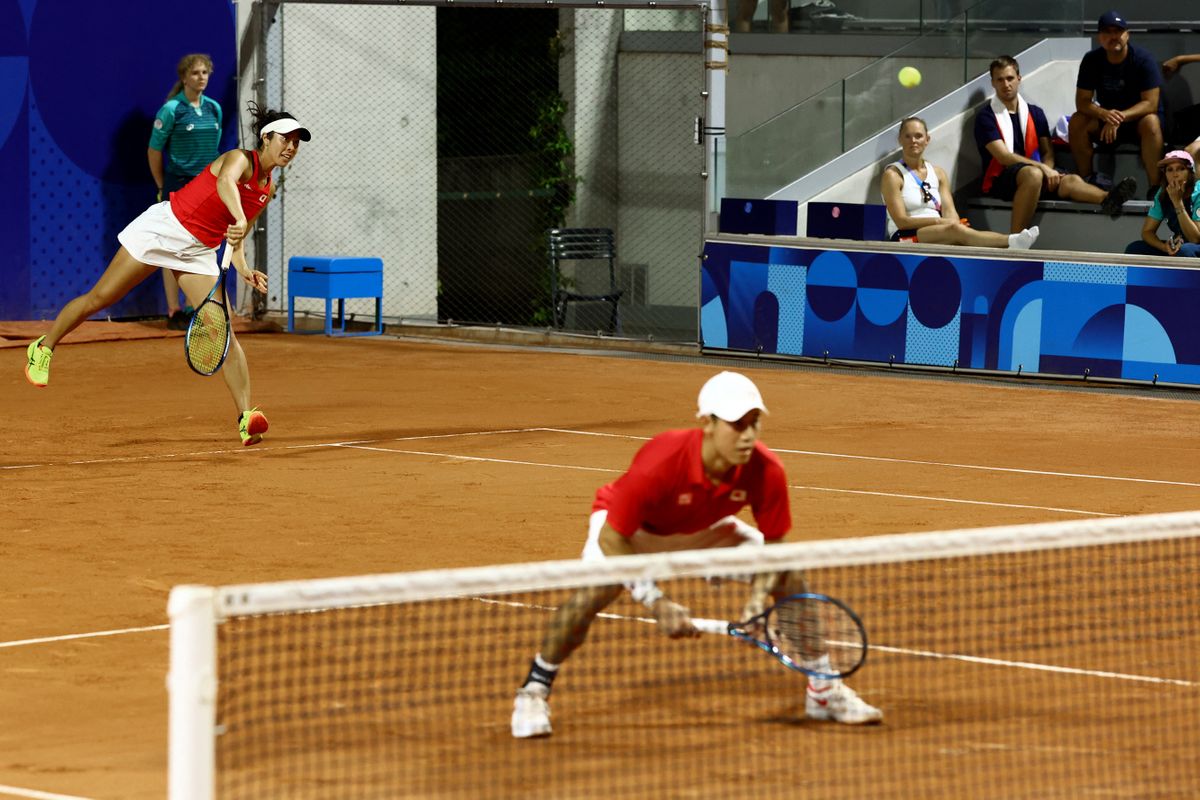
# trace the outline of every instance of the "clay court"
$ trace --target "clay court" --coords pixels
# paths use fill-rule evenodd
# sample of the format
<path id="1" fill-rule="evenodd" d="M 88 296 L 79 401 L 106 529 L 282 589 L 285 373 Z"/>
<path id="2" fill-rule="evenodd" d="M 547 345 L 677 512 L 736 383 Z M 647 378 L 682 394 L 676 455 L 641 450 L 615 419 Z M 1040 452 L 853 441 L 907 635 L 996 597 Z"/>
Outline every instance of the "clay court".
<path id="1" fill-rule="evenodd" d="M 730 363 L 756 380 L 771 410 L 762 435 L 788 468 L 795 528 L 790 540 L 837 538 L 1200 509 L 1200 395 L 1030 385 L 658 355 L 599 353 L 379 337 L 342 340 L 262 332 L 243 336 L 257 401 L 272 423 L 261 446 L 240 448 L 232 405 L 222 382 L 188 372 L 177 336 L 66 344 L 56 355 L 51 387 L 35 390 L 20 373 L 25 341 L 12 337 L 0 375 L 2 552 L 0 682 L 0 796 L 43 798 L 162 798 L 166 789 L 166 594 L 177 583 L 228 584 L 572 558 L 579 553 L 593 491 L 624 469 L 643 437 L 691 424 L 696 390 L 713 371 Z M 992 750 L 971 742 L 1021 742 L 1053 715 L 1098 744 L 1084 759 L 1115 760 L 1125 746 L 1113 730 L 1145 721 L 1163 703 L 1182 724 L 1156 726 L 1152 749 L 1167 754 L 1165 771 L 1151 751 L 1111 797 L 1195 797 L 1200 637 L 1194 629 L 1151 646 L 1145 663 L 1125 669 L 1178 683 L 1136 686 L 1120 709 L 1101 709 L 1091 683 L 1010 678 L 1054 702 L 1005 711 L 988 687 L 999 673 L 957 663 L 944 669 L 952 703 L 927 699 L 928 667 L 881 658 L 853 679 L 857 688 L 886 711 L 885 724 L 869 731 L 793 724 L 743 727 L 731 711 L 711 719 L 688 687 L 661 687 L 630 701 L 678 711 L 680 726 L 655 732 L 675 745 L 704 741 L 704 765 L 733 760 L 754 742 L 795 736 L 795 750 L 860 764 L 893 745 L 913 753 L 913 771 L 891 779 L 927 797 L 991 759 L 1017 765 L 1062 760 L 1049 741 L 1024 753 L 1005 743 Z M 511 679 L 494 699 L 480 699 L 480 727 L 467 743 L 426 742 L 425 760 L 454 749 L 458 768 L 503 762 L 513 751 L 505 714 L 525 662 L 497 668 Z M 1099 642 L 1034 654 L 1007 640 L 1005 658 L 1116 669 Z M 544 751 L 568 759 L 588 720 L 611 714 L 563 697 L 567 715 Z M 653 768 L 654 758 L 639 749 L 608 749 L 599 775 Z M 729 775 L 713 773 L 711 788 L 678 796 L 743 796 L 755 793 Z M 1183 586 L 1154 588 L 1158 595 L 1184 598 L 1195 620 L 1195 580 L 1190 568 Z M 1103 596 L 1106 566 L 1100 561 L 1071 578 Z M 973 627 L 1004 625 L 990 609 L 967 604 Z M 938 744 L 950 732 L 961 741 L 956 759 Z M 672 645 L 647 637 L 651 662 Z M 813 797 L 838 795 L 819 784 L 798 784 Z M 755 702 L 746 714 L 760 721 L 776 712 Z M 994 796 L 1035 796 L 1024 782 Z M 495 797 L 511 796 L 510 778 L 495 781 Z M 338 797 L 335 791 L 296 791 L 285 796 Z M 842 787 L 843 796 L 871 796 L 869 787 Z M 1072 796 L 1072 790 L 1049 784 L 1042 795 Z M 795 676 L 754 677 L 760 687 Z M 1195 543 L 1173 553 L 1195 560 Z M 513 652 L 529 657 L 515 632 Z M 904 583 L 898 572 L 876 577 Z"/>

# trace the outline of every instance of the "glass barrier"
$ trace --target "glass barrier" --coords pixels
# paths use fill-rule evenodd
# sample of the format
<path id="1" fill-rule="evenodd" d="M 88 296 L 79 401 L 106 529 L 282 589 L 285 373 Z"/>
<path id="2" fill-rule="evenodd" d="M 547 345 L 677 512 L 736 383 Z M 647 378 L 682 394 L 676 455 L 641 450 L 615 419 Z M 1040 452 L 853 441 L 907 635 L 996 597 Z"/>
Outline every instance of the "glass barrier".
<path id="1" fill-rule="evenodd" d="M 971 12 L 980 5 L 980 0 L 789 0 L 729 0 L 729 15 L 732 30 L 739 32 L 894 35 L 898 33 L 917 35 L 940 28 L 947 21 Z M 1109 0 L 1068 0 L 1061 2 L 1037 2 L 1028 13 L 1011 8 L 1012 4 L 997 6 L 991 14 L 993 22 L 1009 26 L 1064 21 L 1059 11 L 1064 5 L 1072 10 L 1064 20 L 1075 24 L 1081 19 L 1094 19 L 1107 8 Z M 1177 9 L 1173 14 L 1163 9 L 1164 19 L 1174 19 L 1180 16 Z M 1168 4 L 1178 0 L 1158 0 L 1159 4 Z"/>
<path id="2" fill-rule="evenodd" d="M 1000 54 L 1014 55 L 1050 36 L 1083 36 L 1083 0 L 982 0 L 950 19 L 936 20 L 933 16 L 939 9 L 956 5 L 935 0 L 920 0 L 917 19 L 923 32 L 897 49 L 764 122 L 726 140 L 725 165 L 717 165 L 725 180 L 725 197 L 765 197 L 810 172 L 987 71 L 989 63 Z M 735 121 L 727 120 L 727 127 L 736 128 Z"/>

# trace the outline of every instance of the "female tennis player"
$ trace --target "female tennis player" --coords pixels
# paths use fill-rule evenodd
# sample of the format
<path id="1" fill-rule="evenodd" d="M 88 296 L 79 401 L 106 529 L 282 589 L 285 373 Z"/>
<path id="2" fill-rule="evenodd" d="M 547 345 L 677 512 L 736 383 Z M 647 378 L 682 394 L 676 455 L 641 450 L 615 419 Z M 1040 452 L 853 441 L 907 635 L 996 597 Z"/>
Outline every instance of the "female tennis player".
<path id="1" fill-rule="evenodd" d="M 760 416 L 767 411 L 757 388 L 745 375 L 723 371 L 706 382 L 698 396 L 699 428 L 671 431 L 656 436 L 640 449 L 625 475 L 596 491 L 583 558 L 587 560 L 630 554 L 780 542 L 792 526 L 786 476 L 779 458 L 759 441 Z M 594 618 L 624 591 L 622 585 L 580 588 L 554 614 L 522 687 L 517 691 L 511 722 L 512 735 L 518 739 L 551 735 L 549 696 L 553 681 L 566 658 L 581 645 Z M 807 717 L 849 724 L 873 723 L 882 720 L 882 712 L 864 701 L 841 681 L 810 677 L 806 697 Z M 631 596 L 649 609 L 663 633 L 673 638 L 700 636 L 685 607 L 669 599 L 652 581 L 630 585 Z M 765 610 L 769 597 L 777 599 L 806 590 L 800 571 L 761 574 L 751 582 L 750 595 L 740 619 L 751 619 Z M 734 516 L 748 504 L 752 508 L 757 529 Z"/>
<path id="2" fill-rule="evenodd" d="M 121 247 L 91 290 L 63 306 L 49 332 L 28 346 L 25 377 L 38 388 L 48 385 L 50 361 L 59 342 L 86 319 L 120 300 L 134 287 L 161 268 L 171 269 L 192 306 L 199 307 L 219 274 L 216 252 L 223 239 L 232 247 L 232 264 L 244 281 L 261 292 L 267 289 L 267 275 L 247 267 L 243 244 L 251 224 L 275 193 L 272 170 L 290 165 L 298 150 L 299 142 L 311 140 L 310 132 L 287 112 L 260 108 L 252 102 L 249 107 L 258 146 L 256 150 L 231 150 L 219 156 L 183 188 L 141 214 L 118 235 Z M 232 338 L 223 374 L 238 411 L 238 427 L 243 446 L 258 444 L 269 426 L 266 417 L 250 403 L 250 380 L 244 352 L 236 338 Z"/>

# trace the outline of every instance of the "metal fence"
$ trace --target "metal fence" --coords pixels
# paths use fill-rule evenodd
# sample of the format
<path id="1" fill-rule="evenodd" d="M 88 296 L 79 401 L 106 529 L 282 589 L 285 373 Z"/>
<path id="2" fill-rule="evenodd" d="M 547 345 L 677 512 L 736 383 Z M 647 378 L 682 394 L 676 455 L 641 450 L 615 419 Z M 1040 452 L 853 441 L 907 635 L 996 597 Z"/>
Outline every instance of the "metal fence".
<path id="1" fill-rule="evenodd" d="M 605 301 L 565 302 L 562 329 L 670 341 L 697 341 L 700 253 L 705 215 L 705 149 L 696 142 L 697 120 L 705 114 L 704 6 L 571 8 L 568 4 L 478 7 L 294 1 L 255 3 L 255 19 L 243 44 L 242 65 L 252 65 L 258 102 L 294 113 L 314 134 L 282 178 L 279 200 L 271 205 L 256 237 L 255 259 L 272 280 L 266 308 L 288 310 L 288 259 L 293 256 L 379 256 L 384 262 L 383 315 L 388 323 L 472 323 L 553 329 L 552 268 L 563 291 L 578 295 L 620 293 L 619 330 L 612 330 Z M 552 262 L 547 253 L 547 229 L 564 227 L 608 228 L 615 232 L 614 288 L 605 262 Z M 373 318 L 373 300 L 347 300 L 346 313 Z M 323 301 L 299 298 L 296 311 L 324 313 Z"/>

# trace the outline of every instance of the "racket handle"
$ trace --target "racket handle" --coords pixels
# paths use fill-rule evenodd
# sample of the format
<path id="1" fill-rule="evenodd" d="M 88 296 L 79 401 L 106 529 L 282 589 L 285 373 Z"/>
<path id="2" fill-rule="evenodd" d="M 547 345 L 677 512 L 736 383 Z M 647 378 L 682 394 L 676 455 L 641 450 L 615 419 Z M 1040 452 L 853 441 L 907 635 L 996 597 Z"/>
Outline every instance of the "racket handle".
<path id="1" fill-rule="evenodd" d="M 726 635 L 729 633 L 730 625 L 729 621 L 710 619 L 696 618 L 692 618 L 691 622 L 696 629 L 704 633 L 721 634 Z"/>

